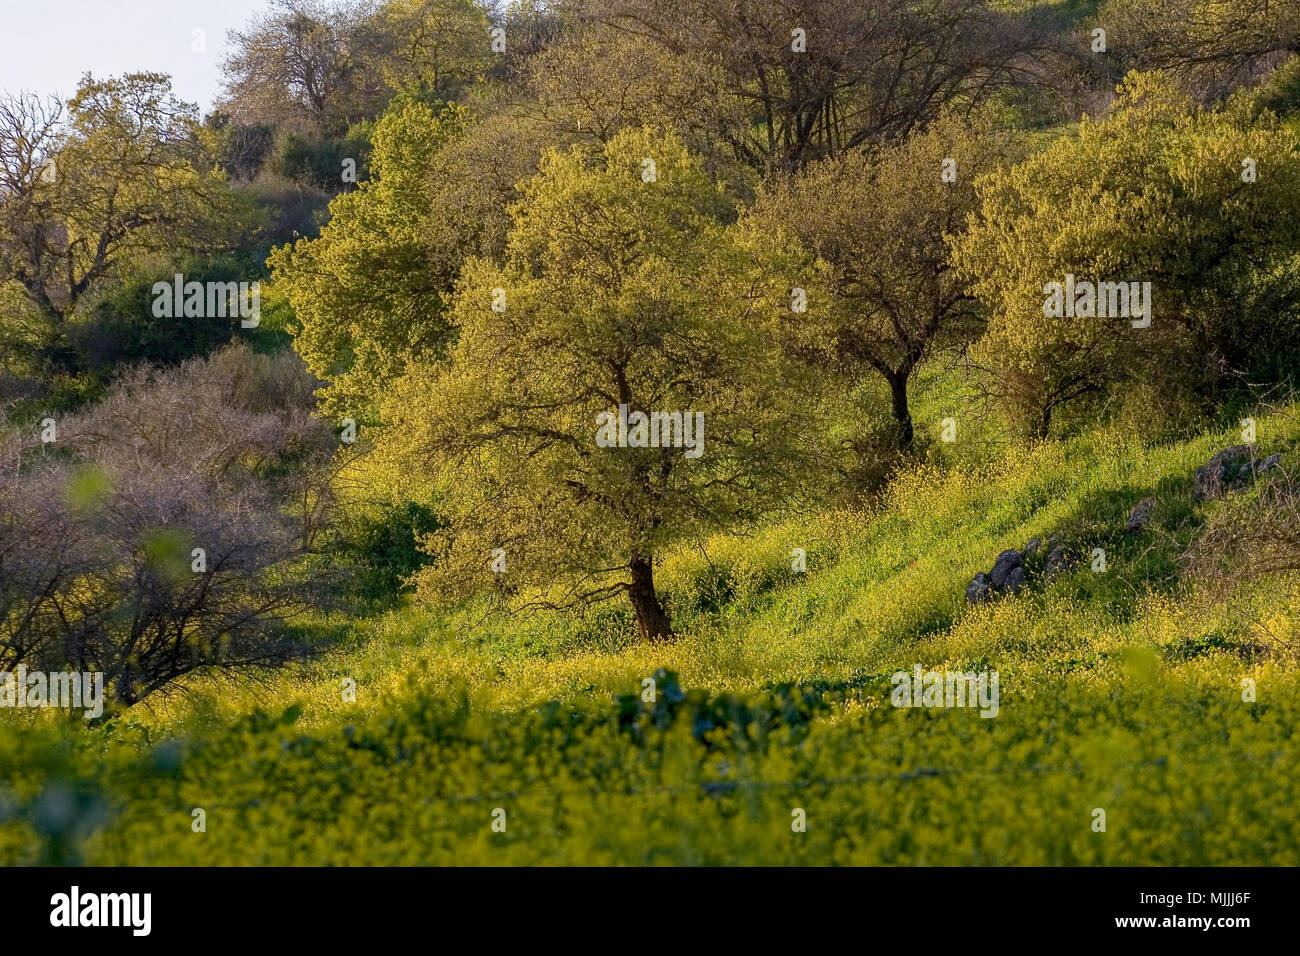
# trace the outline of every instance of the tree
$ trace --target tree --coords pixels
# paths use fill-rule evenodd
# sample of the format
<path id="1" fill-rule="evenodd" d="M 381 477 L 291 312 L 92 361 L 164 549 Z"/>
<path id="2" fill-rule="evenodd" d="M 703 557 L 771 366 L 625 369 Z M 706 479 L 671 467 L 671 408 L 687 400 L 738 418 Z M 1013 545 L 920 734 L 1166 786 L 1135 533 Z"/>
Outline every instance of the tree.
<path id="1" fill-rule="evenodd" d="M 377 114 L 388 94 L 380 76 L 364 68 L 363 28 L 366 10 L 361 4 L 318 0 L 275 0 L 271 10 L 256 17 L 247 29 L 230 33 L 230 53 L 222 68 L 226 79 L 223 107 L 243 123 L 269 123 L 322 134 L 342 134 L 354 121 Z"/>
<path id="2" fill-rule="evenodd" d="M 366 22 L 366 30 L 373 35 L 369 59 L 373 67 L 380 71 L 388 88 L 393 92 L 408 91 L 423 97 L 431 96 L 442 102 L 460 98 L 468 86 L 494 66 L 490 40 L 491 22 L 486 5 L 475 0 L 386 0 Z"/>
<path id="3" fill-rule="evenodd" d="M 706 63 L 686 61 L 650 38 L 629 34 L 600 23 L 573 22 L 558 40 L 537 53 L 528 63 L 526 108 L 568 139 L 589 138 L 603 143 L 627 126 L 672 126 L 685 139 L 707 147 L 704 134 L 712 119 L 698 93 L 707 72 L 715 82 L 721 77 Z"/>
<path id="4" fill-rule="evenodd" d="M 53 109 L 41 113 L 31 98 L 10 99 L 0 111 L 0 140 L 15 144 L 0 151 L 0 275 L 17 281 L 37 307 L 52 321 L 55 343 L 66 333 L 64 324 L 88 292 L 154 256 L 174 260 L 220 249 L 254 221 L 251 212 L 231 194 L 203 143 L 193 106 L 174 99 L 167 76 L 143 73 L 98 82 L 87 74 L 68 106 L 65 123 Z"/>
<path id="5" fill-rule="evenodd" d="M 47 234 L 55 228 L 55 190 L 51 187 L 57 176 L 57 164 L 54 158 L 64 106 L 55 96 L 43 101 L 33 93 L 0 97 L 0 306 L 6 319 L 0 327 L 0 378 L 4 380 L 3 399 L 7 406 L 40 393 L 43 350 L 49 343 L 48 319 L 17 276 L 19 268 L 32 270 L 52 238 Z"/>
<path id="6" fill-rule="evenodd" d="M 1291 55 L 1300 54 L 1300 0 L 1110 0 L 1097 15 L 1096 24 L 1107 30 L 1116 53 L 1131 69 L 1169 69 L 1186 92 L 1204 99 L 1218 99 L 1240 85 L 1253 81 Z"/>
<path id="7" fill-rule="evenodd" d="M 22 244 L 24 237 L 13 227 L 20 223 L 43 223 L 49 220 L 48 208 L 54 197 L 54 191 L 47 187 L 56 182 L 58 171 L 54 156 L 61 127 L 63 104 L 54 96 L 45 101 L 33 94 L 21 93 L 0 97 L 0 213 L 7 228 L 3 236 L 6 246 Z M 0 247 L 0 254 L 6 254 L 6 261 L 13 261 L 21 252 L 17 249 Z"/>
<path id="8" fill-rule="evenodd" d="M 275 280 L 285 291 L 299 323 L 294 345 L 314 373 L 329 382 L 323 396 L 328 410 L 371 418 L 375 400 L 410 361 L 439 357 L 452 332 L 443 308 L 464 257 L 500 254 L 509 222 L 504 207 L 515 195 L 515 184 L 533 171 L 540 149 L 527 124 L 511 124 L 506 116 L 475 124 L 467 109 L 453 105 L 438 113 L 418 99 L 399 97 L 375 126 L 371 178 L 330 203 L 331 218 L 317 240 L 304 239 L 275 251 L 269 260 Z"/>
<path id="9" fill-rule="evenodd" d="M 809 165 L 795 175 L 780 178 L 762 190 L 740 227 L 758 269 L 769 283 L 771 296 L 785 306 L 788 339 L 799 354 L 819 365 L 834 367 L 854 380 L 872 371 L 885 380 L 896 425 L 895 444 L 902 450 L 912 443 L 914 431 L 908 400 L 908 383 L 916 368 L 935 346 L 973 342 L 982 328 L 982 312 L 965 279 L 952 269 L 949 242 L 961 232 L 975 204 L 974 181 L 1010 157 L 1010 140 L 985 114 L 970 122 L 949 113 L 927 128 L 892 146 L 861 150 Z M 791 311 L 791 287 L 804 290 L 807 312 Z"/>
<path id="10" fill-rule="evenodd" d="M 378 116 L 394 94 L 407 91 L 438 105 L 458 97 L 494 66 L 487 6 L 475 0 L 385 0 L 377 4 L 356 0 L 275 0 L 272 10 L 257 17 L 246 30 L 232 33 L 232 50 L 223 67 L 227 83 L 222 107 L 242 125 L 269 123 L 305 134 L 330 137 L 342 136 L 352 124 Z"/>
<path id="11" fill-rule="evenodd" d="M 413 467 L 435 469 L 446 527 L 428 541 L 435 563 L 421 574 L 421 593 L 442 597 L 467 592 L 496 579 L 526 606 L 574 606 L 626 594 L 644 639 L 662 639 L 672 628 L 653 581 L 656 556 L 669 546 L 743 523 L 781 502 L 796 503 L 814 475 L 810 436 L 815 436 L 816 392 L 808 374 L 785 360 L 771 331 L 773 316 L 746 302 L 718 296 L 723 276 L 736 266 L 722 224 L 730 204 L 674 135 L 628 128 L 604 145 L 548 153 L 510 212 L 513 224 L 503 263 L 477 259 L 467 262 L 451 306 L 459 337 L 445 365 L 418 365 L 395 387 L 383 418 Z M 629 425 L 627 447 L 617 447 L 620 418 Z M 640 416 L 653 416 L 655 436 Z"/>
<path id="12" fill-rule="evenodd" d="M 1089 121 L 1011 169 L 978 182 L 978 217 L 956 247 L 958 263 L 993 316 L 987 333 L 972 351 L 988 370 L 992 387 L 1014 416 L 1045 437 L 1057 410 L 1090 397 L 1098 402 L 1115 396 L 1117 385 L 1140 386 L 1141 401 L 1181 395 L 1200 402 L 1212 399 L 1229 380 L 1259 376 L 1278 381 L 1300 356 L 1300 215 L 1300 160 L 1295 136 L 1268 114 L 1256 117 L 1243 97 L 1216 111 L 1193 110 L 1166 78 L 1132 73 L 1122 84 L 1114 112 L 1098 121 Z M 1122 288 L 1100 289 L 1101 283 L 1151 283 L 1148 315 L 1124 314 Z M 1080 307 L 1059 308 L 1051 283 L 1077 283 Z"/>
<path id="13" fill-rule="evenodd" d="M 759 169 L 793 169 L 805 163 L 880 140 L 899 137 L 935 118 L 948 103 L 974 104 L 1021 78 L 1044 39 L 1042 28 L 1031 15 L 1008 12 L 988 0 L 873 0 L 863 3 L 817 0 L 792 6 L 777 0 L 587 0 L 576 5 L 582 16 L 662 48 L 694 83 L 694 100 L 711 114 L 714 136 L 737 157 Z"/>

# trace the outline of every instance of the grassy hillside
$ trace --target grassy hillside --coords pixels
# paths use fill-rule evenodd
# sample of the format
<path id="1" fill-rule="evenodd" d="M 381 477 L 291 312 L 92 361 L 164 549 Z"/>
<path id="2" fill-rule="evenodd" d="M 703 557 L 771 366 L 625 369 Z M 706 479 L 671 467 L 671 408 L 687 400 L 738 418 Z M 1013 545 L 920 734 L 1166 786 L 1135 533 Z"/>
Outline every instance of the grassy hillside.
<path id="1" fill-rule="evenodd" d="M 898 477 L 876 509 L 796 518 L 671 556 L 659 572 L 680 637 L 665 646 L 636 643 L 631 615 L 612 605 L 578 618 L 544 614 L 515 620 L 472 606 L 447 614 L 407 607 L 376 618 L 314 622 L 322 635 L 344 632 L 336 646 L 312 663 L 259 681 L 194 681 L 185 694 L 148 702 L 84 734 L 43 715 L 14 711 L 0 726 L 0 861 L 159 864 L 427 863 L 1292 864 L 1300 863 L 1300 794 L 1292 768 L 1300 754 L 1300 581 L 1271 578 L 1213 596 L 1186 576 L 1183 556 L 1209 520 L 1248 517 L 1256 490 L 1200 505 L 1190 495 L 1194 469 L 1240 436 L 1228 431 L 1151 447 L 1116 429 L 1031 448 L 935 446 L 933 464 Z M 1067 574 L 991 605 L 967 607 L 964 586 L 1002 550 L 1054 535 L 1084 554 L 1104 548 L 1108 570 L 1096 574 L 1086 560 Z M 893 708 L 890 674 L 915 668 L 999 672 L 1001 696 L 996 718 L 968 709 Z M 1300 405 L 1257 417 L 1259 451 L 1293 462 L 1300 439 Z M 1152 526 L 1141 536 L 1123 534 L 1129 509 L 1148 494 L 1159 499 Z M 806 549 L 807 573 L 792 571 L 791 549 Z M 938 416 L 947 397 L 928 394 L 921 406 Z M 343 679 L 356 680 L 356 702 L 343 701 Z M 644 679 L 656 679 L 654 703 L 641 699 Z M 806 812 L 807 832 L 791 831 L 796 809 Z M 194 808 L 205 810 L 206 832 L 194 832 Z M 1242 700 L 1245 677 L 1255 680 L 1255 701 Z M 492 830 L 495 809 L 504 810 L 505 833 Z M 1105 810 L 1106 831 L 1094 832 L 1095 810 Z"/>

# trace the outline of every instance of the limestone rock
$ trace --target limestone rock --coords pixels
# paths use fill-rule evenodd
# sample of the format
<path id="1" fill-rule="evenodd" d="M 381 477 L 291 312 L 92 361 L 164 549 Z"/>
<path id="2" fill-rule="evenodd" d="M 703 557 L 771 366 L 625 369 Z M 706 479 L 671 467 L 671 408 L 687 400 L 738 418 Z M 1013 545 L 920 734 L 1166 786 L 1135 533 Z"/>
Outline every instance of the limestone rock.
<path id="1" fill-rule="evenodd" d="M 1023 557 L 1020 552 L 1014 549 L 1007 549 L 1000 553 L 997 557 L 989 576 L 989 580 L 994 589 L 1001 590 L 1005 588 L 1012 570 L 1023 567 Z"/>
<path id="2" fill-rule="evenodd" d="M 1126 534 L 1137 534 L 1143 532 L 1149 523 L 1156 506 L 1156 499 L 1153 495 L 1141 500 L 1131 511 L 1126 524 Z"/>
<path id="3" fill-rule="evenodd" d="M 1242 444 L 1228 447 L 1217 453 L 1204 465 L 1195 471 L 1193 495 L 1199 501 L 1209 501 L 1249 485 L 1254 480 L 1253 455 L 1253 446 Z"/>

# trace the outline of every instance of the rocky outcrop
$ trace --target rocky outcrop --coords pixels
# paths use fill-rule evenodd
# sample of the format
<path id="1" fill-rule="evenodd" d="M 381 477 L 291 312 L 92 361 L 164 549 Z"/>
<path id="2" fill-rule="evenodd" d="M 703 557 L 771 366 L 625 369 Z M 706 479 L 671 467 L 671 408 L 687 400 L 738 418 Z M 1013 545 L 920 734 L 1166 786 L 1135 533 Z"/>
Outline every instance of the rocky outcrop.
<path id="1" fill-rule="evenodd" d="M 1026 585 L 1027 573 L 1024 564 L 1025 557 L 1034 553 L 1041 545 L 1038 538 L 1029 540 L 1023 553 L 1015 549 L 1005 550 L 998 555 L 989 573 L 979 572 L 973 577 L 966 590 L 966 600 L 968 604 L 986 603 L 1007 594 L 1018 594 Z"/>
<path id="2" fill-rule="evenodd" d="M 1005 595 L 1019 594 L 1031 575 L 1025 563 L 1032 558 L 1034 565 L 1034 578 L 1049 582 L 1080 565 L 1080 553 L 1059 541 L 1054 534 L 1044 543 L 1037 537 L 1029 539 L 1023 550 L 1009 549 L 998 554 L 990 571 L 975 573 L 965 592 L 966 602 L 972 605 L 990 602 Z M 1197 501 L 1207 501 L 1248 486 L 1259 476 L 1281 467 L 1280 453 L 1257 462 L 1253 445 L 1235 445 L 1220 451 L 1194 473 L 1193 494 Z M 1142 499 L 1130 511 L 1124 530 L 1127 535 L 1138 535 L 1147 531 L 1157 509 L 1158 499 L 1153 495 Z M 1045 559 L 1037 557 L 1045 551 Z"/>
<path id="3" fill-rule="evenodd" d="M 1194 478 L 1193 495 L 1197 501 L 1206 501 L 1215 499 L 1248 486 L 1254 481 L 1256 476 L 1280 467 L 1280 454 L 1274 454 L 1260 462 L 1255 459 L 1254 446 L 1242 444 L 1228 447 L 1217 453 L 1204 465 L 1196 470 Z"/>

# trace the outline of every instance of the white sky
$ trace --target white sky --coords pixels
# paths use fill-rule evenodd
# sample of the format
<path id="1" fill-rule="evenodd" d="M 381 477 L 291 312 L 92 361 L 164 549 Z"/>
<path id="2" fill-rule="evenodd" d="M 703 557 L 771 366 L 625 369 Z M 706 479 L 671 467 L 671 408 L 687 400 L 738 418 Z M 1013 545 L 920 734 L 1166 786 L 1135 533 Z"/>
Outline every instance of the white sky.
<path id="1" fill-rule="evenodd" d="M 220 90 L 219 67 L 225 56 L 227 30 L 245 27 L 253 13 L 268 9 L 267 0 L 0 0 L 0 91 L 30 90 L 43 95 L 57 93 L 65 100 L 72 95 L 83 72 L 90 71 L 100 78 L 132 71 L 151 71 L 171 74 L 175 93 L 184 100 L 198 103 L 202 113 L 208 111 Z M 194 30 L 206 30 L 206 52 L 194 52 Z"/>

